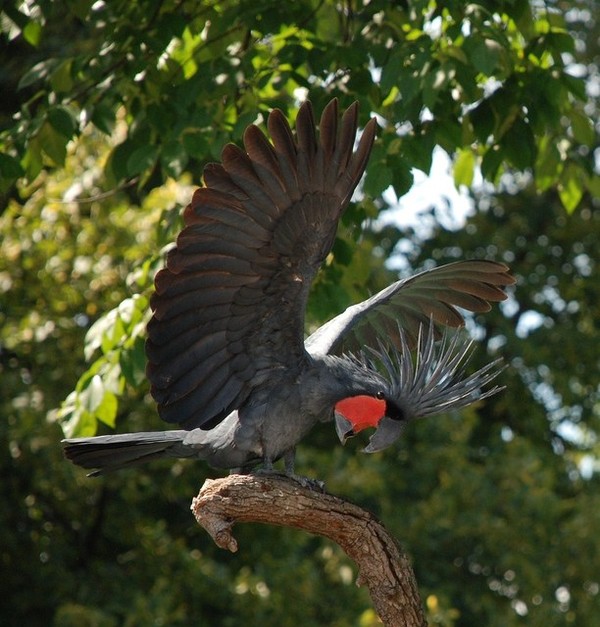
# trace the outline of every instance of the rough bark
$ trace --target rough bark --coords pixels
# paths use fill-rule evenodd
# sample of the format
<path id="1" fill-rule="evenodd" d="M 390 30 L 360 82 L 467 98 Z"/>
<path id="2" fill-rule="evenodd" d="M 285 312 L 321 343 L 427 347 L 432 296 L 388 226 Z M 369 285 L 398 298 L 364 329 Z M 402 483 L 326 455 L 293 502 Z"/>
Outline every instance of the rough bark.
<path id="1" fill-rule="evenodd" d="M 374 608 L 384 625 L 392 627 L 420 627 L 426 624 L 415 578 L 409 560 L 401 551 L 393 538 L 373 515 L 359 507 L 338 497 L 304 486 L 290 478 L 270 475 L 231 475 L 224 478 L 206 481 L 191 506 L 197 521 L 208 532 L 219 547 L 235 552 L 239 546 L 232 534 L 232 526 L 238 522 L 257 522 L 297 528 L 326 537 L 337 543 L 358 566 L 357 585 L 367 585 Z"/>

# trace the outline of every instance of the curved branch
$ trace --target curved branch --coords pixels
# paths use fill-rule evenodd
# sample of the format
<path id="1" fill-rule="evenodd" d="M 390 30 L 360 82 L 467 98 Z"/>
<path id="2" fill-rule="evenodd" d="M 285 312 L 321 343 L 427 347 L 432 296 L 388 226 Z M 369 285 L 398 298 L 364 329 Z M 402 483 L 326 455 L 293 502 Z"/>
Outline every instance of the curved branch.
<path id="1" fill-rule="evenodd" d="M 232 526 L 238 522 L 258 522 L 296 528 L 326 537 L 337 543 L 357 565 L 359 570 L 357 585 L 367 585 L 375 610 L 385 626 L 402 627 L 420 627 L 426 624 L 414 575 L 408 559 L 401 551 L 392 537 L 372 514 L 353 504 L 338 497 L 306 487 L 286 476 L 259 475 L 230 475 L 224 478 L 206 481 L 192 503 L 191 508 L 198 523 L 208 532 L 219 547 L 235 552 L 239 546 L 232 534 Z"/>

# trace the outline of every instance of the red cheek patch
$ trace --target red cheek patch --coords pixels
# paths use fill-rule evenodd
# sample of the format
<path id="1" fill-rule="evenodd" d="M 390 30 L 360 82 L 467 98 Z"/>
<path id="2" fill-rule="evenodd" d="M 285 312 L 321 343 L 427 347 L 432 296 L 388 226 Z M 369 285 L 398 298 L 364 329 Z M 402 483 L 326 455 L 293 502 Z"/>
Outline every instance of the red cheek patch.
<path id="1" fill-rule="evenodd" d="M 347 419 L 352 425 L 355 433 L 369 427 L 376 427 L 380 420 L 385 414 L 386 404 L 384 400 L 365 395 L 360 395 L 346 398 L 338 402 L 335 406 L 335 411 L 339 413 Z"/>

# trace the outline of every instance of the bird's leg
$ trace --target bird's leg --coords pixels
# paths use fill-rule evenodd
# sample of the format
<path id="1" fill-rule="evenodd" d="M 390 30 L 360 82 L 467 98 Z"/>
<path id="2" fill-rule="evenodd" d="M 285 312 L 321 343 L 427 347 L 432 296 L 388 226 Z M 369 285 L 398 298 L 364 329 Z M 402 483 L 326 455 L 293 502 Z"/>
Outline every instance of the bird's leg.
<path id="1" fill-rule="evenodd" d="M 271 473 L 275 471 L 274 470 L 273 462 L 270 458 L 266 457 L 263 460 L 262 466 L 262 470 L 267 473 Z"/>
<path id="2" fill-rule="evenodd" d="M 293 447 L 285 452 L 284 456 L 283 456 L 285 472 L 289 475 L 293 477 L 295 476 L 294 469 L 295 471 L 295 456 L 296 452 L 295 447 Z"/>
<path id="3" fill-rule="evenodd" d="M 324 482 L 299 475 L 295 474 L 295 459 L 296 451 L 295 447 L 291 447 L 283 456 L 286 475 L 296 481 L 302 486 L 309 489 L 324 492 Z"/>

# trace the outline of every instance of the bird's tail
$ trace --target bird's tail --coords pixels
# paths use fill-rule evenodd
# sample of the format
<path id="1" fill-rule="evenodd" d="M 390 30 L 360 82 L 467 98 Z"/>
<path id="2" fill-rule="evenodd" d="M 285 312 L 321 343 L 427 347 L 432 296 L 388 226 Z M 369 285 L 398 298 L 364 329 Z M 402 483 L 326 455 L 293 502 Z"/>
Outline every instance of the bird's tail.
<path id="1" fill-rule="evenodd" d="M 167 457 L 186 457 L 193 454 L 193 450 L 183 446 L 183 440 L 188 433 L 185 429 L 161 432 L 145 432 L 81 438 L 66 439 L 62 441 L 65 457 L 75 464 L 87 469 L 95 469 L 88 476 L 94 476 L 157 459 Z"/>

